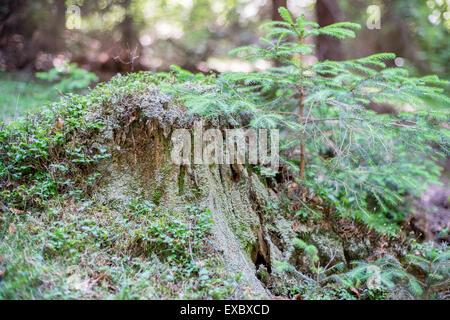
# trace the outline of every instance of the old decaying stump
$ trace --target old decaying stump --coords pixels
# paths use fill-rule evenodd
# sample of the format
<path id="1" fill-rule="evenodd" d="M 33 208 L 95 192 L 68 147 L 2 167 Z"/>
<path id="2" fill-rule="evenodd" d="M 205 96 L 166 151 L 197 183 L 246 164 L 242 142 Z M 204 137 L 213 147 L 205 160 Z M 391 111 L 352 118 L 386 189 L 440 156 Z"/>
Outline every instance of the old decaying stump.
<path id="1" fill-rule="evenodd" d="M 112 205 L 118 208 L 125 206 L 129 199 L 137 196 L 157 203 L 160 207 L 180 213 L 188 205 L 196 205 L 210 209 L 213 221 L 211 244 L 222 256 L 228 270 L 234 273 L 242 273 L 242 287 L 247 289 L 255 296 L 266 297 L 268 293 L 256 276 L 256 267 L 264 264 L 269 270 L 274 257 L 281 258 L 282 254 L 270 239 L 264 226 L 263 209 L 269 201 L 278 202 L 277 196 L 265 188 L 256 174 L 249 173 L 243 166 L 219 165 L 176 165 L 171 160 L 171 133 L 178 128 L 192 129 L 195 117 L 187 115 L 180 106 L 173 104 L 169 98 L 155 89 L 142 96 L 133 98 L 129 104 L 116 111 L 122 114 L 122 119 L 118 120 L 115 112 L 108 120 L 109 126 L 99 136 L 107 137 L 100 142 L 111 149 L 113 157 L 102 166 L 102 180 L 94 197 L 103 203 Z M 227 125 L 222 119 L 215 122 L 210 120 L 207 125 L 219 127 Z"/>
<path id="2" fill-rule="evenodd" d="M 175 214 L 182 215 L 187 204 L 210 209 L 214 223 L 209 243 L 221 257 L 226 269 L 233 274 L 241 273 L 240 286 L 254 297 L 269 297 L 274 294 L 287 294 L 288 280 L 303 281 L 294 274 L 276 268 L 279 262 L 288 262 L 300 270 L 309 270 L 305 255 L 294 246 L 294 238 L 299 237 L 318 247 L 320 257 L 326 265 L 333 258 L 333 263 L 342 262 L 346 265 L 349 259 L 360 259 L 367 256 L 371 245 L 369 240 L 356 240 L 342 236 L 332 223 L 324 223 L 320 226 L 314 226 L 292 219 L 294 212 L 288 213 L 293 203 L 283 191 L 284 186 L 253 172 L 250 166 L 184 164 L 179 166 L 171 161 L 171 135 L 174 130 L 180 128 L 192 129 L 197 118 L 187 113 L 185 109 L 155 87 L 143 93 L 129 97 L 117 104 L 108 106 L 107 112 L 103 109 L 94 110 L 90 116 L 106 118 L 106 126 L 96 139 L 99 144 L 108 148 L 113 156 L 100 166 L 101 179 L 93 196 L 99 202 L 120 212 L 131 198 L 139 197 Z M 206 126 L 224 129 L 240 125 L 235 123 L 231 125 L 226 119 L 217 118 L 206 121 Z M 258 269 L 267 270 L 270 279 L 261 279 Z"/>

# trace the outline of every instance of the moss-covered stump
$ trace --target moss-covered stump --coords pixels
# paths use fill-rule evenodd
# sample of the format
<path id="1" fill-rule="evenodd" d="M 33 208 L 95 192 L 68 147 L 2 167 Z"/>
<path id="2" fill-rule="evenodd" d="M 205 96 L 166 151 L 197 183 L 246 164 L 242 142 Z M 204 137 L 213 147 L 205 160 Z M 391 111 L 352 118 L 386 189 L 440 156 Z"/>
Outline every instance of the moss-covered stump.
<path id="1" fill-rule="evenodd" d="M 156 86 L 143 93 L 136 94 L 117 105 L 109 105 L 106 110 L 96 110 L 97 115 L 106 116 L 106 125 L 99 133 L 100 143 L 107 148 L 112 156 L 101 163 L 98 169 L 101 175 L 92 198 L 114 211 L 125 209 L 131 198 L 153 203 L 159 211 L 179 217 L 183 220 L 187 220 L 185 208 L 193 206 L 210 211 L 213 224 L 210 231 L 211 236 L 208 242 L 230 274 L 239 275 L 239 285 L 248 297 L 269 297 L 273 294 L 288 295 L 288 280 L 296 277 L 275 266 L 281 263 L 290 263 L 307 271 L 308 264 L 299 260 L 301 254 L 295 247 L 293 240 L 297 237 L 308 240 L 317 247 L 324 265 L 331 261 L 347 264 L 343 241 L 334 230 L 315 228 L 304 234 L 295 231 L 294 224 L 299 222 L 295 219 L 288 219 L 289 211 L 281 204 L 282 192 L 268 187 L 266 178 L 255 173 L 249 167 L 230 165 L 174 165 L 170 156 L 172 146 L 171 133 L 178 128 L 192 129 L 198 117 L 190 115 L 175 99 L 160 92 Z M 236 126 L 225 119 L 216 118 L 205 122 L 206 128 L 216 127 L 222 130 Z M 135 245 L 140 240 L 129 237 L 131 254 L 143 254 L 142 245 Z M 366 258 L 369 252 L 348 246 L 351 258 Z M 262 281 L 258 271 L 261 267 L 268 271 L 269 279 Z"/>
<path id="2" fill-rule="evenodd" d="M 152 75 L 140 74 L 115 79 L 97 88 L 87 97 L 69 96 L 54 107 L 17 125 L 2 128 L 1 143 L 2 175 L 0 181 L 2 192 L 1 208 L 3 215 L 0 221 L 2 233 L 0 259 L 0 297 L 126 298 L 269 298 L 280 295 L 293 298 L 297 292 L 307 292 L 316 279 L 311 279 L 311 257 L 296 245 L 296 238 L 315 246 L 321 266 L 340 264 L 344 271 L 352 260 L 369 258 L 374 259 L 387 251 L 397 256 L 405 246 L 392 245 L 387 237 L 378 235 L 349 220 L 333 217 L 330 210 L 325 210 L 320 218 L 303 220 L 295 215 L 297 199 L 310 203 L 318 202 L 317 197 L 282 177 L 277 180 L 260 175 L 253 167 L 232 165 L 176 165 L 171 161 L 172 133 L 178 128 L 192 129 L 199 117 L 188 113 L 177 97 L 163 93 Z M 245 125 L 249 119 L 214 117 L 205 121 L 205 128 L 226 129 Z"/>

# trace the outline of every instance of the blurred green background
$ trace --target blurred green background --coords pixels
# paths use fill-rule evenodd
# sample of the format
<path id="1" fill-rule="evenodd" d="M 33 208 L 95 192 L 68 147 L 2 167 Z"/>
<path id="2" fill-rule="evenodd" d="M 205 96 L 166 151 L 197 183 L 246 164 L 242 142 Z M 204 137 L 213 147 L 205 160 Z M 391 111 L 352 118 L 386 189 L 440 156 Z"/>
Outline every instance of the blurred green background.
<path id="1" fill-rule="evenodd" d="M 84 75 L 75 69 L 67 73 L 72 81 L 78 81 L 72 92 L 97 81 L 107 80 L 117 73 L 124 73 L 142 70 L 168 70 L 172 63 L 194 72 L 252 71 L 269 67 L 262 62 L 250 63 L 229 58 L 228 51 L 238 46 L 256 43 L 261 33 L 257 26 L 262 22 L 272 19 L 279 19 L 277 8 L 284 5 L 295 14 L 303 13 L 311 20 L 315 20 L 322 26 L 341 21 L 359 22 L 363 26 L 356 39 L 343 41 L 322 37 L 317 40 L 316 54 L 309 60 L 337 60 L 361 57 L 378 52 L 395 52 L 398 57 L 392 64 L 408 68 L 413 75 L 436 74 L 445 79 L 449 79 L 450 44 L 448 35 L 450 26 L 450 0 L 369 0 L 198 0 L 101 0 L 97 1 L 77 0 L 2 0 L 0 4 L 0 118 L 10 120 L 28 110 L 33 110 L 46 102 L 56 99 L 63 90 L 52 85 L 52 80 L 58 80 L 58 74 L 52 79 L 42 75 L 38 80 L 35 73 L 66 68 L 65 61 L 76 63 L 78 67 L 93 73 L 99 78 Z"/>

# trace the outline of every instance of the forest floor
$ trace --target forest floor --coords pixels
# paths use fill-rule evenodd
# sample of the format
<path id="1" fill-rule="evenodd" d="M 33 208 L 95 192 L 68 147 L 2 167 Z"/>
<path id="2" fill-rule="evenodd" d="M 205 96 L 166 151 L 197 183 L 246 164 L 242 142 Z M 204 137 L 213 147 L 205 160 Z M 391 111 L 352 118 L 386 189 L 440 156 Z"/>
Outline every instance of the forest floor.
<path id="1" fill-rule="evenodd" d="M 223 265 L 223 251 L 210 243 L 203 235 L 208 233 L 214 228 L 210 223 L 211 212 L 197 204 L 184 206 L 177 215 L 171 210 L 165 211 L 157 208 L 159 202 L 173 192 L 162 192 L 159 186 L 148 195 L 150 202 L 130 197 L 121 209 L 92 200 L 85 199 L 68 202 L 58 198 L 50 202 L 46 212 L 36 215 L 9 207 L 9 216 L 0 221 L 5 227 L 0 235 L 8 240 L 0 251 L 0 281 L 6 278 L 0 297 L 9 299 L 20 298 L 129 299 L 146 297 L 154 299 L 175 298 L 255 298 L 245 286 L 236 285 L 244 275 L 231 274 Z M 37 110 L 47 101 L 55 101 L 58 95 L 49 86 L 18 74 L 2 74 L 0 78 L 0 118 L 7 123 L 29 111 Z M 426 240 L 444 240 L 448 239 L 449 207 L 449 162 L 447 158 L 441 180 L 442 186 L 430 186 L 416 202 L 417 210 L 413 213 L 411 222 Z M 280 251 L 288 252 L 286 243 L 278 233 L 284 226 L 279 223 L 288 221 L 285 217 L 265 218 L 261 215 L 248 223 L 252 226 L 248 231 L 241 229 L 237 232 L 245 240 L 253 236 L 254 227 L 271 227 L 269 237 Z M 303 234 L 317 246 L 322 253 L 337 244 L 341 247 L 342 257 L 336 257 L 350 263 L 348 255 L 332 232 L 325 236 L 307 224 L 298 224 L 292 218 L 296 234 Z M 160 183 L 165 187 L 172 183 L 173 189 L 189 189 L 184 197 L 177 197 L 184 203 L 190 197 L 197 198 L 201 192 L 185 182 L 190 182 L 187 171 L 173 172 L 174 176 L 168 180 L 170 170 L 162 165 L 157 168 L 161 176 Z M 251 255 L 255 254 L 258 280 L 267 284 L 272 282 L 266 271 L 272 266 L 266 259 L 261 239 L 255 239 L 256 246 L 250 247 Z M 256 184 L 249 188 L 251 196 L 246 197 L 245 184 L 231 182 L 230 195 L 228 200 L 237 202 L 243 211 L 253 211 L 251 203 Z M 316 298 L 359 298 L 363 291 L 356 288 L 350 293 L 339 288 L 329 287 L 330 292 Z M 107 198 L 115 195 L 114 184 L 122 189 L 128 182 L 126 172 L 110 180 L 112 189 L 104 189 Z M 141 254 L 155 238 L 164 255 L 151 255 L 144 258 Z M 257 209 L 262 212 L 277 211 L 278 206 L 275 202 L 268 201 L 257 204 Z M 303 298 L 293 286 L 282 296 L 292 298 Z M 332 230 L 336 221 L 324 219 L 317 224 Z M 145 157 L 137 161 L 134 153 L 135 164 L 129 167 L 134 170 L 147 161 Z M 155 102 L 152 97 L 127 106 L 131 109 L 142 102 Z M 121 160 L 115 164 L 117 170 L 128 168 Z M 225 185 L 226 174 L 221 172 L 216 174 Z M 264 198 L 273 199 L 273 194 L 263 189 Z M 383 298 L 385 293 L 365 292 L 369 295 L 374 294 L 378 298 Z M 213 175 L 202 173 L 201 179 L 212 179 Z M 188 248 L 178 244 L 179 240 L 190 243 Z M 218 206 L 218 211 L 228 206 L 225 197 L 222 206 Z M 193 255 L 197 257 L 195 261 L 182 258 Z M 197 228 L 195 232 L 192 237 L 191 226 Z M 135 121 L 134 116 L 130 116 L 129 123 Z M 210 183 L 209 188 L 213 189 L 218 186 Z M 341 227 L 356 227 L 346 223 Z M 328 261 L 329 256 L 320 257 Z M 238 196 L 243 199 L 234 200 Z"/>
<path id="2" fill-rule="evenodd" d="M 27 111 L 39 110 L 47 101 L 54 101 L 58 96 L 57 92 L 51 88 L 49 84 L 38 81 L 28 74 L 20 73 L 0 73 L 0 120 L 8 122 L 22 115 Z"/>

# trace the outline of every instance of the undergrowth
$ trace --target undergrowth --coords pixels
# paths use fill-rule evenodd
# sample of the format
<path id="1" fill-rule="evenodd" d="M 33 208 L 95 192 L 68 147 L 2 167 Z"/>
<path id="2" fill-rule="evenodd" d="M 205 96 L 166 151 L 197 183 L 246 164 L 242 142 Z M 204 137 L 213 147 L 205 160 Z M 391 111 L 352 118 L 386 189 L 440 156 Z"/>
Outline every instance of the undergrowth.
<path id="1" fill-rule="evenodd" d="M 238 278 L 225 270 L 218 254 L 210 244 L 208 238 L 211 225 L 210 214 L 195 207 L 186 207 L 186 220 L 171 212 L 161 212 L 151 203 L 135 199 L 121 215 L 109 208 L 88 203 L 77 203 L 63 208 L 54 203 L 55 207 L 38 215 L 26 212 L 6 213 L 0 222 L 0 234 L 2 241 L 0 252 L 0 299 L 144 299 L 191 298 L 195 299 L 212 298 L 243 297 L 236 285 Z"/>

